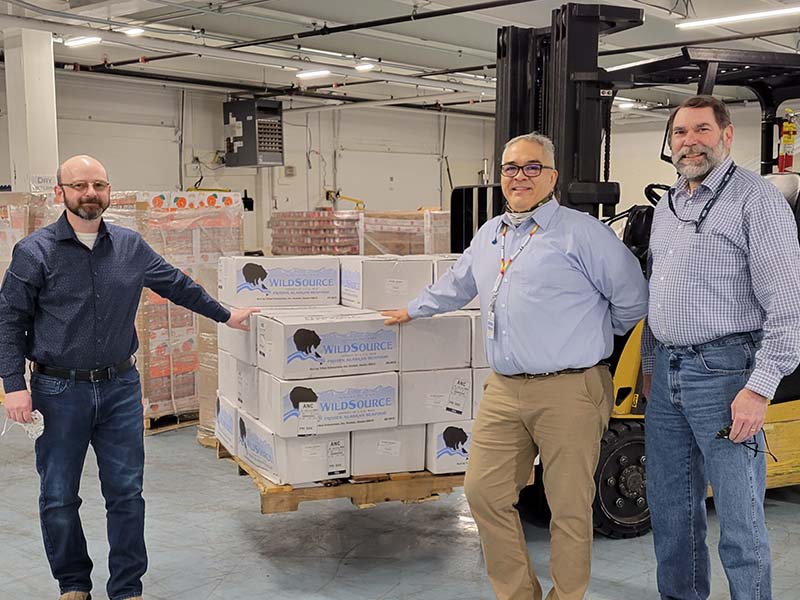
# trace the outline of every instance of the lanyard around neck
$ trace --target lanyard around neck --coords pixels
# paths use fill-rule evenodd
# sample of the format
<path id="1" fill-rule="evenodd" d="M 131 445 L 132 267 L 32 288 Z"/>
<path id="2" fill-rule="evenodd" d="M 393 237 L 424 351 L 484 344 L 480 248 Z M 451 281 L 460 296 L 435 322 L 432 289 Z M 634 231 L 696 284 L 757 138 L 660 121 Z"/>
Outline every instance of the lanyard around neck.
<path id="1" fill-rule="evenodd" d="M 732 178 L 736 168 L 735 164 L 731 163 L 724 175 L 722 180 L 710 199 L 705 204 L 697 220 L 688 219 L 684 219 L 678 216 L 673 203 L 673 189 L 668 190 L 668 202 L 669 208 L 675 217 L 680 221 L 684 223 L 693 223 L 695 226 L 695 232 L 698 232 L 702 223 L 703 223 L 711 209 Z"/>
<path id="2" fill-rule="evenodd" d="M 491 297 L 489 305 L 489 310 L 493 313 L 494 309 L 502 282 L 506 273 L 513 262 L 522 252 L 539 228 L 538 222 L 516 251 L 511 256 L 507 261 L 505 257 L 505 251 L 506 237 L 508 229 L 508 225 L 504 225 L 501 241 L 501 251 L 500 270 L 491 293 Z"/>

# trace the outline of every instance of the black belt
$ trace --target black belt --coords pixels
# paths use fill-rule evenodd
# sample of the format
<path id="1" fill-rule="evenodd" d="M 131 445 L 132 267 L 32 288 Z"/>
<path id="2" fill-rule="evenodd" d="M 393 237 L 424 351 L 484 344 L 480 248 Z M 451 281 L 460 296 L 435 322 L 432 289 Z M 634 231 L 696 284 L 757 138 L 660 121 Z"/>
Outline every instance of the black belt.
<path id="1" fill-rule="evenodd" d="M 573 374 L 582 373 L 597 366 L 608 366 L 607 362 L 601 362 L 596 365 L 583 368 L 569 368 L 551 372 L 537 373 L 533 374 L 523 373 L 512 375 L 508 377 L 517 378 L 534 379 L 548 377 L 565 374 Z"/>
<path id="2" fill-rule="evenodd" d="M 73 378 L 77 380 L 95 382 L 111 379 L 116 375 L 126 372 L 135 365 L 135 357 L 130 357 L 124 361 L 112 366 L 89 370 L 73 369 L 50 367 L 37 363 L 33 363 L 32 368 L 33 372 L 45 375 L 67 379 Z"/>

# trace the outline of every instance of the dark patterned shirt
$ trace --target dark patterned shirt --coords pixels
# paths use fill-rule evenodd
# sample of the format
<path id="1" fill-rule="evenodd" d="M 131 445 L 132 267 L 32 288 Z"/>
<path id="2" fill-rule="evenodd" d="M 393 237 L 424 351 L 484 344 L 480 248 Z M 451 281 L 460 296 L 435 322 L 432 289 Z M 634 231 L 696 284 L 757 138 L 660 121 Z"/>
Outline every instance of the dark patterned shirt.
<path id="1" fill-rule="evenodd" d="M 91 250 L 78 240 L 65 212 L 56 222 L 31 234 L 16 245 L 0 291 L 0 373 L 6 393 L 25 389 L 25 358 L 47 366 L 75 369 L 91 369 L 110 366 L 124 361 L 138 349 L 138 340 L 135 328 L 135 317 L 143 287 L 147 287 L 163 297 L 218 322 L 226 322 L 231 313 L 207 294 L 203 288 L 156 253 L 136 231 L 102 222 L 94 246 Z"/>

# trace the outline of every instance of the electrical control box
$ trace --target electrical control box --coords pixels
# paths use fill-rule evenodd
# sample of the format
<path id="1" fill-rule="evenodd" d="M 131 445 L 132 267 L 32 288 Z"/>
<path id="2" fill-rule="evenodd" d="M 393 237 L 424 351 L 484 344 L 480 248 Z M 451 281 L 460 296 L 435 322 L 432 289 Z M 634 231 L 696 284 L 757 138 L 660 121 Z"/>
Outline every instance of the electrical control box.
<path id="1" fill-rule="evenodd" d="M 240 166 L 255 167 L 284 165 L 284 149 L 282 119 L 282 103 L 278 101 L 257 99 L 239 99 L 223 103 L 225 147 L 225 165 L 233 167 Z"/>

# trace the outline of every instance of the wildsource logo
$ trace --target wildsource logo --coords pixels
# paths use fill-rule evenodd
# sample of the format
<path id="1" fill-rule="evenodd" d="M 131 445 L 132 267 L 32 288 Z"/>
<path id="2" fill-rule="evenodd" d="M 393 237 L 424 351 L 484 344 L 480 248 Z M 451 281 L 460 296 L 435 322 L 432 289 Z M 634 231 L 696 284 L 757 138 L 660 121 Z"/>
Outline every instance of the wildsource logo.
<path id="1" fill-rule="evenodd" d="M 468 457 L 468 451 L 466 447 L 469 437 L 467 433 L 461 428 L 452 426 L 448 426 L 438 438 L 437 442 L 437 459 L 446 456 L 459 456 Z"/>
<path id="2" fill-rule="evenodd" d="M 320 389 L 314 390 L 308 387 L 296 386 L 288 394 L 283 397 L 283 421 L 285 422 L 292 418 L 300 418 L 302 405 L 314 404 L 316 408 L 316 418 L 320 418 L 330 424 L 338 422 L 348 414 L 374 415 L 383 414 L 391 409 L 396 401 L 396 391 L 393 387 L 382 385 L 374 387 L 364 388 L 330 389 Z"/>
<path id="3" fill-rule="evenodd" d="M 252 291 L 260 291 L 266 295 L 270 294 L 265 283 L 268 273 L 263 266 L 255 263 L 246 263 L 238 274 L 237 289 L 237 293 L 241 292 L 245 290 Z"/>
<path id="4" fill-rule="evenodd" d="M 315 331 L 307 329 L 301 328 L 295 331 L 292 340 L 297 351 L 287 356 L 287 364 L 297 360 L 311 360 L 323 364 L 324 360 L 317 350 L 322 340 Z"/>
<path id="5" fill-rule="evenodd" d="M 299 328 L 287 342 L 287 365 L 297 360 L 305 361 L 310 360 L 320 364 L 332 359 L 334 363 L 347 364 L 351 361 L 358 360 L 366 356 L 373 357 L 380 356 L 391 352 L 395 347 L 395 333 L 390 330 L 381 330 L 370 332 L 333 332 L 323 333 L 322 337 L 314 330 Z"/>
<path id="6" fill-rule="evenodd" d="M 262 265 L 254 262 L 249 262 L 244 264 L 237 273 L 236 292 L 254 291 L 267 295 L 277 295 L 281 297 L 295 297 L 299 294 L 316 293 L 327 293 L 334 289 L 338 291 L 339 284 L 337 271 L 329 268 L 313 269 L 297 269 L 275 268 L 269 271 Z"/>

